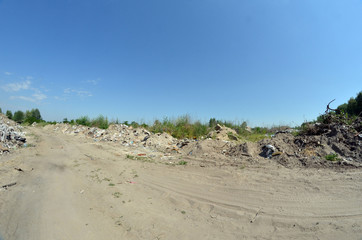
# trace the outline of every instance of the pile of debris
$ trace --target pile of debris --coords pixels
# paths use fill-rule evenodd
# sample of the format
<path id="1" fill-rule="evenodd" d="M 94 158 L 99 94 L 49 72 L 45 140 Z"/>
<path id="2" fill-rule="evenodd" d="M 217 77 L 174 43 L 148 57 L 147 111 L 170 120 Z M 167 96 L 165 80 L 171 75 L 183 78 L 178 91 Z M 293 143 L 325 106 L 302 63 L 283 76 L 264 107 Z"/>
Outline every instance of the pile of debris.
<path id="1" fill-rule="evenodd" d="M 232 140 L 236 141 L 238 140 L 238 136 L 237 132 L 233 129 L 217 124 L 215 127 L 215 129 L 208 134 L 207 137 L 212 139 L 219 140 L 228 141 Z"/>
<path id="2" fill-rule="evenodd" d="M 355 166 L 362 166 L 362 118 L 360 117 L 351 123 L 336 121 L 332 121 L 328 123 L 316 123 L 307 125 L 304 131 L 295 136 L 291 133 L 285 132 L 276 133 L 273 137 L 259 141 L 258 143 L 244 143 L 230 148 L 228 154 L 234 157 L 251 157 L 256 158 L 260 157 L 272 159 L 285 166 L 334 166 L 338 165 Z"/>
<path id="3" fill-rule="evenodd" d="M 142 128 L 135 128 L 122 124 L 111 124 L 108 129 L 101 129 L 94 127 L 88 127 L 80 125 L 75 125 L 59 123 L 53 126 L 49 125 L 44 128 L 53 128 L 54 131 L 59 131 L 65 134 L 72 135 L 77 135 L 86 137 L 94 139 L 94 141 L 99 141 L 118 142 L 124 146 L 141 146 L 148 147 L 156 149 L 160 151 L 166 152 L 176 148 L 177 140 L 170 135 L 166 133 L 158 134 L 154 134 Z"/>
<path id="4" fill-rule="evenodd" d="M 0 113 L 0 154 L 6 153 L 10 152 L 10 150 L 18 147 L 23 146 L 26 141 L 25 134 L 26 133 L 22 132 L 22 127 L 13 121 L 9 119 L 4 115 Z"/>

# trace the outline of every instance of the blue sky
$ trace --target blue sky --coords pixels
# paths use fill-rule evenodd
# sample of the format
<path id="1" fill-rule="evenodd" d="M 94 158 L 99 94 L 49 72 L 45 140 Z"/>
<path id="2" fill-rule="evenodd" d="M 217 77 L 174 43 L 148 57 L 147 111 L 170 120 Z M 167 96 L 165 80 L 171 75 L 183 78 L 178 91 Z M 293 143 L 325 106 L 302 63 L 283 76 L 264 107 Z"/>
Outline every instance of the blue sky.
<path id="1" fill-rule="evenodd" d="M 45 120 L 61 120 L 66 117 L 70 119 L 86 115 L 92 118 L 102 114 L 110 119 L 152 122 L 155 118 L 175 117 L 188 113 L 192 118 L 207 121 L 212 117 L 219 119 L 235 121 L 247 121 L 251 126 L 288 124 L 295 125 L 315 118 L 324 111 L 327 103 L 336 97 L 335 106 L 342 104 L 362 90 L 362 1 L 268 0 L 177 0 L 56 0 L 52 1 L 38 0 L 0 0 L 0 106 L 3 111 L 9 109 L 13 111 L 38 108 Z"/>

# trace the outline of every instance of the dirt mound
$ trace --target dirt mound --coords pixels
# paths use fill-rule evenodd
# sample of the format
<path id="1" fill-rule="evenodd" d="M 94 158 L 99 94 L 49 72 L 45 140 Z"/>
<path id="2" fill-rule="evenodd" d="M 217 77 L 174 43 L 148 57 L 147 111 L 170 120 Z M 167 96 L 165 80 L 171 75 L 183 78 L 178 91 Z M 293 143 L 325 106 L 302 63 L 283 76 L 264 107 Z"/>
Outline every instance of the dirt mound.
<path id="1" fill-rule="evenodd" d="M 235 144 L 229 141 L 222 140 L 204 139 L 206 140 L 196 141 L 192 141 L 186 145 L 181 149 L 181 153 L 192 156 L 202 158 L 220 159 L 220 160 L 228 158 L 227 157 L 227 153 L 231 146 L 234 146 Z"/>
<path id="2" fill-rule="evenodd" d="M 212 139 L 228 141 L 232 140 L 237 141 L 238 139 L 238 135 L 235 130 L 218 124 L 215 127 L 215 129 L 209 133 L 207 137 Z"/>
<path id="3" fill-rule="evenodd" d="M 177 140 L 170 135 L 166 133 L 158 134 L 154 134 L 142 128 L 133 128 L 123 124 L 114 124 L 110 125 L 108 129 L 101 129 L 94 127 L 88 127 L 80 125 L 75 125 L 59 123 L 61 124 L 49 125 L 44 128 L 55 131 L 59 131 L 65 134 L 72 135 L 76 135 L 94 139 L 94 141 L 102 141 L 117 142 L 125 146 L 133 146 L 148 147 L 153 148 L 159 151 L 168 152 L 175 148 L 176 148 Z"/>
<path id="4" fill-rule="evenodd" d="M 9 150 L 17 147 L 22 146 L 23 146 L 26 141 L 25 134 L 23 131 L 22 133 L 23 127 L 18 124 L 15 122 L 9 119 L 4 115 L 0 113 L 0 154 L 7 153 L 11 151 Z"/>
<path id="5" fill-rule="evenodd" d="M 340 165 L 357 167 L 362 166 L 362 134 L 360 133 L 362 129 L 362 118 L 357 118 L 353 123 L 347 124 L 343 122 L 337 121 L 326 124 L 317 123 L 308 125 L 303 133 L 297 136 L 287 132 L 280 132 L 276 134 L 271 138 L 262 140 L 257 143 L 244 143 L 233 147 L 229 149 L 228 154 L 235 157 L 260 157 L 273 159 L 282 165 L 290 167 L 295 166 L 336 166 Z"/>

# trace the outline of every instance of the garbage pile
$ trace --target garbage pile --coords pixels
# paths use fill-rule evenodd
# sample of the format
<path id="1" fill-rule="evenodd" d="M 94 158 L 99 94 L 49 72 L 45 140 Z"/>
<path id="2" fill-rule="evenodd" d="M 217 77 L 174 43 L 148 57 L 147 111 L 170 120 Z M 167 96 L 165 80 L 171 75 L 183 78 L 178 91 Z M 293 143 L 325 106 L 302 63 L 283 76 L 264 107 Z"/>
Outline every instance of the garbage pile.
<path id="1" fill-rule="evenodd" d="M 235 130 L 221 125 L 217 124 L 214 129 L 214 130 L 210 132 L 207 136 L 209 138 L 217 140 L 221 140 L 228 141 L 232 140 L 237 141 L 238 139 L 238 135 Z"/>
<path id="2" fill-rule="evenodd" d="M 141 146 L 148 147 L 156 149 L 160 151 L 170 151 L 176 148 L 177 140 L 170 135 L 166 133 L 158 134 L 154 134 L 142 128 L 133 128 L 129 126 L 122 124 L 111 124 L 108 129 L 101 129 L 94 127 L 88 127 L 80 125 L 74 125 L 59 123 L 53 126 L 49 125 L 45 128 L 53 128 L 54 131 L 59 131 L 65 134 L 72 135 L 78 135 L 94 139 L 94 141 L 101 141 L 118 142 L 124 146 Z"/>
<path id="3" fill-rule="evenodd" d="M 26 141 L 25 134 L 26 133 L 22 132 L 22 127 L 13 121 L 9 119 L 4 115 L 0 113 L 0 154 L 2 154 L 10 152 L 10 150 L 18 147 L 23 146 Z"/>
<path id="4" fill-rule="evenodd" d="M 230 148 L 228 153 L 230 156 L 247 157 L 251 157 L 256 158 L 261 157 L 275 160 L 285 166 L 333 166 L 338 165 L 355 166 L 362 166 L 362 118 L 360 117 L 351 123 L 336 121 L 332 121 L 328 123 L 316 123 L 307 125 L 305 130 L 295 137 L 292 133 L 284 132 L 277 133 L 271 138 L 262 140 L 257 143 L 244 143 Z"/>

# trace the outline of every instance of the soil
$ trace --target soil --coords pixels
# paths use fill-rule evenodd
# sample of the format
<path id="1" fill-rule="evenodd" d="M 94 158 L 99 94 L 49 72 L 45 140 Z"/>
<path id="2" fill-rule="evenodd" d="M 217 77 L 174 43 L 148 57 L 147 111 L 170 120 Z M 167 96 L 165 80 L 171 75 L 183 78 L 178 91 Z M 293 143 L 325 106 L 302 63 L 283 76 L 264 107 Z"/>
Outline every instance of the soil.
<path id="1" fill-rule="evenodd" d="M 158 138 L 150 140 L 158 147 L 147 146 L 141 137 L 138 144 L 122 143 L 124 138 L 114 141 L 104 141 L 75 133 L 69 129 L 67 134 L 49 127 L 27 127 L 27 146 L 13 151 L 0 157 L 0 239 L 8 240 L 17 239 L 37 240 L 62 239 L 233 239 L 359 239 L 362 235 L 362 169 L 327 161 L 332 167 L 325 165 L 313 147 L 300 147 L 293 136 L 282 134 L 264 142 L 236 144 L 221 140 L 189 141 L 177 146 L 173 139 L 162 135 L 163 142 L 170 148 L 159 149 Z M 280 155 L 275 155 L 270 159 L 260 156 L 262 144 L 274 144 Z M 342 136 L 340 143 L 349 138 Z M 312 135 L 304 138 L 316 138 Z"/>

